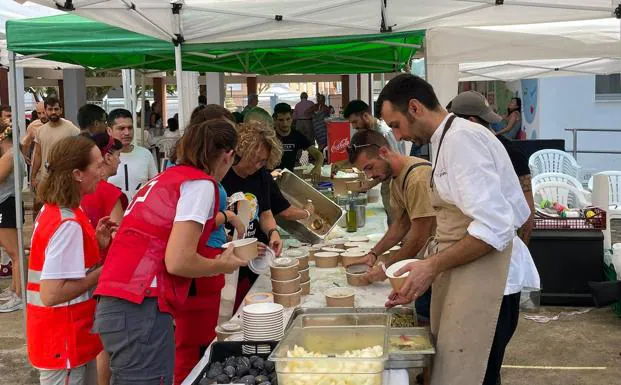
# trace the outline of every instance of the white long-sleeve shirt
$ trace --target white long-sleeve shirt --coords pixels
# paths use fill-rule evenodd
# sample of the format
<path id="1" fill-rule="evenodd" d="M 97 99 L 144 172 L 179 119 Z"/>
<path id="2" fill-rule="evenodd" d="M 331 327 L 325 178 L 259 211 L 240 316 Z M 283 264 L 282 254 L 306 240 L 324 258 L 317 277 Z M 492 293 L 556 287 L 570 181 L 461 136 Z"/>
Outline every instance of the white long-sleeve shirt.
<path id="1" fill-rule="evenodd" d="M 447 116 L 432 136 L 431 143 L 433 150 L 433 163 L 435 167 L 434 182 L 438 193 L 443 200 L 456 206 L 466 215 L 473 219 L 468 228 L 468 234 L 483 241 L 497 250 L 504 250 L 512 241 L 513 247 L 508 276 L 504 295 L 518 293 L 524 288 L 539 288 L 540 284 L 538 272 L 527 247 L 516 235 L 516 230 L 522 226 L 530 216 L 530 208 L 527 203 L 507 152 L 499 140 L 485 127 L 456 116 L 445 136 L 438 155 L 439 142 L 447 120 Z"/>

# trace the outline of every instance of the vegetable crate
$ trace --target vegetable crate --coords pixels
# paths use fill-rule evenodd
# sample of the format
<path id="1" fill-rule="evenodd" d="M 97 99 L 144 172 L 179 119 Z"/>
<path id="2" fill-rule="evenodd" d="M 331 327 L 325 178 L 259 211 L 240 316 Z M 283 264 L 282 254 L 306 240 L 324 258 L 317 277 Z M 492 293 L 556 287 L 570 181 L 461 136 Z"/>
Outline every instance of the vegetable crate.
<path id="1" fill-rule="evenodd" d="M 596 207 L 591 207 L 583 210 L 585 213 L 591 211 L 592 211 L 594 215 L 587 218 L 562 218 L 553 216 L 549 216 L 540 212 L 535 212 L 534 225 L 534 229 L 543 230 L 576 230 L 581 231 L 606 230 L 606 211 Z"/>
<path id="2" fill-rule="evenodd" d="M 256 356 L 267 362 L 267 358 L 276 347 L 279 341 L 223 341 L 221 342 L 215 342 L 211 345 L 210 350 L 209 362 L 197 378 L 192 385 L 199 385 L 203 379 L 207 377 L 209 370 L 213 363 L 224 362 L 231 357 L 244 357 L 248 358 Z M 245 383 L 241 380 L 232 382 L 233 383 Z"/>

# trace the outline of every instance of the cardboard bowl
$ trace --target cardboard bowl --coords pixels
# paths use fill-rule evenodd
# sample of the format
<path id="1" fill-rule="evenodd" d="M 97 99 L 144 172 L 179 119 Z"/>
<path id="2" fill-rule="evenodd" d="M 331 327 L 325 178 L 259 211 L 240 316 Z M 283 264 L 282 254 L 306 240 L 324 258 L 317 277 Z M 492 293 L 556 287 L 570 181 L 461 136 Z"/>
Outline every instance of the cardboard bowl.
<path id="1" fill-rule="evenodd" d="M 310 280 L 303 282 L 300 284 L 302 293 L 300 294 L 305 295 L 311 294 L 310 293 Z"/>
<path id="2" fill-rule="evenodd" d="M 305 282 L 310 280 L 310 269 L 309 267 L 307 268 L 302 270 L 298 270 L 299 273 L 301 277 L 301 282 Z"/>
<path id="3" fill-rule="evenodd" d="M 332 287 L 334 288 L 327 289 L 324 294 L 325 294 L 326 302 L 328 307 L 354 307 L 355 301 L 355 292 L 352 288 Z"/>
<path id="4" fill-rule="evenodd" d="M 234 248 L 234 252 L 237 257 L 246 261 L 250 261 L 258 257 L 258 243 L 257 238 L 246 238 L 232 241 L 224 244 L 222 247 L 224 249 L 228 248 L 232 244 Z"/>
<path id="5" fill-rule="evenodd" d="M 412 263 L 421 262 L 417 259 L 408 259 L 406 260 L 398 261 L 386 269 L 386 274 L 394 290 L 396 291 L 400 290 L 409 274 L 408 272 L 407 272 L 401 276 L 397 277 L 395 275 L 396 272 L 404 266 Z"/>
<path id="6" fill-rule="evenodd" d="M 300 288 L 300 280 L 301 278 L 299 274 L 295 278 L 290 280 L 282 281 L 271 279 L 272 289 L 273 294 L 291 294 L 297 292 Z"/>
<path id="7" fill-rule="evenodd" d="M 299 263 L 297 259 L 291 258 L 282 257 L 274 260 L 270 266 L 271 278 L 275 280 L 281 281 L 285 281 L 293 279 L 298 276 L 298 265 Z"/>
<path id="8" fill-rule="evenodd" d="M 285 307 L 294 307 L 300 304 L 301 300 L 302 289 L 299 289 L 297 292 L 289 294 L 282 294 L 274 293 L 274 302 L 279 304 Z"/>
<path id="9" fill-rule="evenodd" d="M 339 254 L 335 252 L 327 252 L 319 252 L 315 254 L 315 263 L 316 267 L 321 268 L 334 268 L 338 266 Z"/>
<path id="10" fill-rule="evenodd" d="M 356 264 L 361 263 L 363 258 L 368 254 L 368 252 L 360 251 L 348 251 L 341 254 L 342 264 L 345 267 Z"/>
<path id="11" fill-rule="evenodd" d="M 350 286 L 365 286 L 370 284 L 366 273 L 369 267 L 365 264 L 355 264 L 347 267 L 346 271 L 347 281 Z"/>

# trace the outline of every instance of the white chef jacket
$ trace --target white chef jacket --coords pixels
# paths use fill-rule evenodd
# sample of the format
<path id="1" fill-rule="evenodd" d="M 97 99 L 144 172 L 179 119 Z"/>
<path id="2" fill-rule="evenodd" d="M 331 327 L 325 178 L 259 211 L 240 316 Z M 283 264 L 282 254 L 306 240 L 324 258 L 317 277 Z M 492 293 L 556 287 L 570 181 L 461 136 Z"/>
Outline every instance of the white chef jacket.
<path id="1" fill-rule="evenodd" d="M 443 200 L 456 206 L 466 215 L 474 219 L 468 227 L 468 233 L 500 251 L 504 249 L 512 242 L 513 246 L 507 281 L 504 295 L 520 292 L 523 288 L 540 289 L 540 282 L 538 272 L 527 247 L 516 235 L 516 231 L 529 217 L 531 212 L 507 152 L 501 143 L 490 130 L 476 123 L 456 117 L 444 138 L 438 155 L 439 142 L 450 113 L 443 121 L 431 137 L 433 152 L 432 162 L 435 168 L 434 183 L 438 193 Z"/>

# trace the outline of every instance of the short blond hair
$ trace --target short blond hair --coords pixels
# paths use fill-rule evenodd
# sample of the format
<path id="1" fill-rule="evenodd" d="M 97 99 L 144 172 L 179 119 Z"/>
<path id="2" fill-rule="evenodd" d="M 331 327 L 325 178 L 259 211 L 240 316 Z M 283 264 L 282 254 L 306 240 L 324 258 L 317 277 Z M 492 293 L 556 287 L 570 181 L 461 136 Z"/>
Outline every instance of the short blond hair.
<path id="1" fill-rule="evenodd" d="M 269 155 L 266 166 L 269 169 L 273 169 L 280 163 L 283 151 L 282 145 L 273 128 L 262 122 L 252 120 L 238 125 L 239 142 L 237 143 L 236 153 L 243 158 L 248 155 L 256 153 L 262 144 L 269 150 Z"/>

